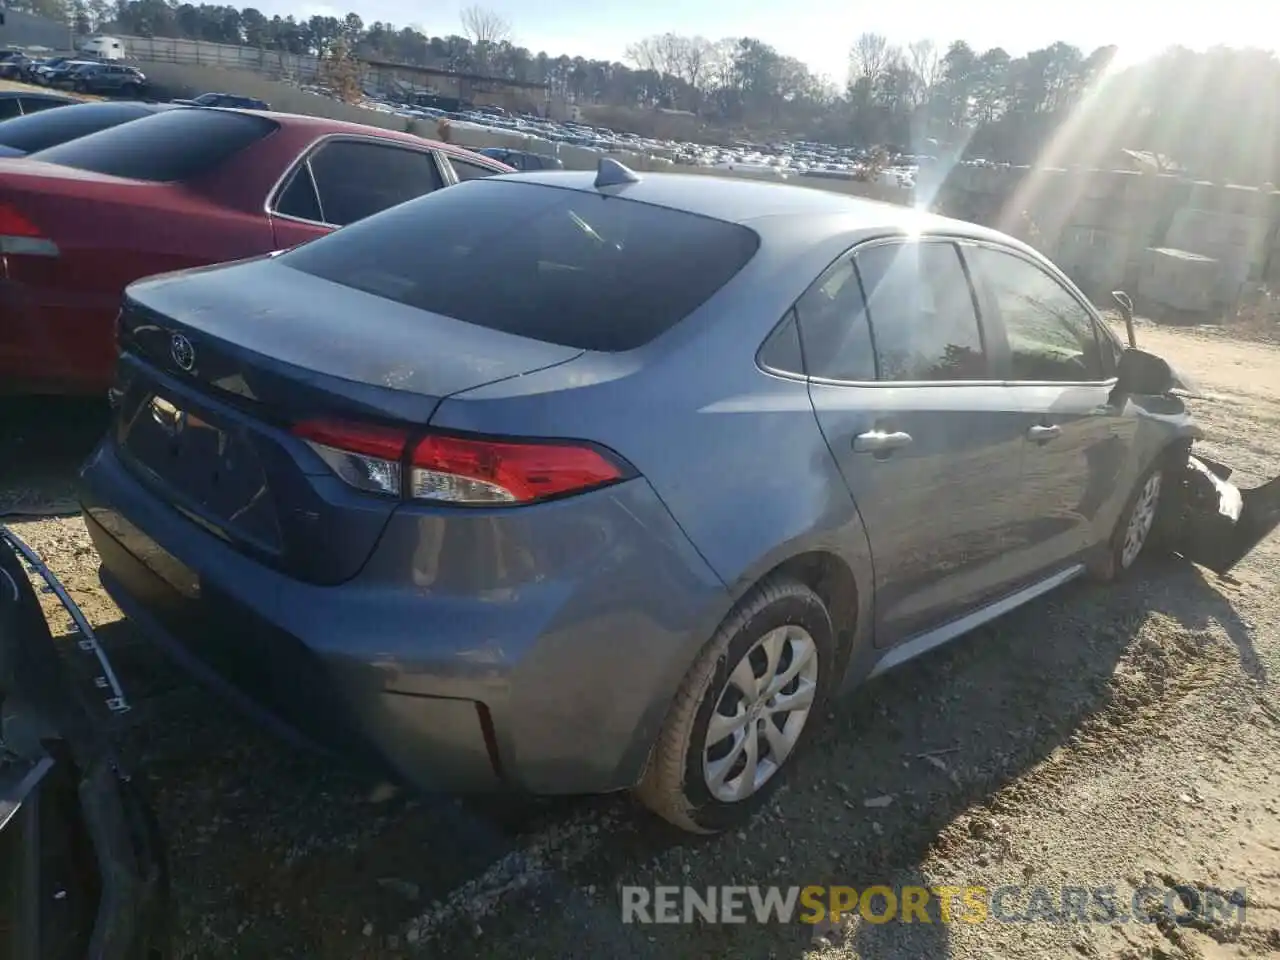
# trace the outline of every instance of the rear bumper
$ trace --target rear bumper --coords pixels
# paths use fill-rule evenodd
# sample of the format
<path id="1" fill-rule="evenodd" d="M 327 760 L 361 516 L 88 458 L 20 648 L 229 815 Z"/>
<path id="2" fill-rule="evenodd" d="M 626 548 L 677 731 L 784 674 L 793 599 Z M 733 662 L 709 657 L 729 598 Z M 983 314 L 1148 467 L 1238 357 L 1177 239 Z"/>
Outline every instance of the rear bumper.
<path id="1" fill-rule="evenodd" d="M 102 560 L 101 580 L 122 608 L 181 662 L 281 732 L 357 758 L 388 764 L 419 788 L 455 792 L 514 789 L 543 794 L 604 792 L 636 783 L 671 696 L 702 642 L 730 606 L 727 591 L 697 554 L 644 479 L 562 502 L 495 515 L 401 507 L 394 513 L 377 549 L 357 578 L 335 587 L 297 581 L 239 553 L 156 498 L 127 472 L 106 440 L 83 469 L 81 493 L 87 525 Z"/>

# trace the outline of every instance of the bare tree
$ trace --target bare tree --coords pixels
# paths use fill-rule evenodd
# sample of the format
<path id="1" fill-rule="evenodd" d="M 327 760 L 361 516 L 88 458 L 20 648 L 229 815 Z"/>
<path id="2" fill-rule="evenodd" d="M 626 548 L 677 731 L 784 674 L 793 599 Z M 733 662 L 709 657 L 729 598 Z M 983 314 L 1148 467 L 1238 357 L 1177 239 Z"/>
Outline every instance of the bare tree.
<path id="1" fill-rule="evenodd" d="M 624 58 L 635 65 L 638 70 L 651 71 L 659 74 L 663 72 L 662 57 L 659 47 L 660 37 L 645 37 L 637 42 L 627 46 L 624 51 Z"/>
<path id="2" fill-rule="evenodd" d="M 460 16 L 462 27 L 466 36 L 478 47 L 488 48 L 509 39 L 511 34 L 511 23 L 495 11 L 478 5 L 472 5 L 462 9 Z"/>
<path id="3" fill-rule="evenodd" d="M 890 47 L 884 35 L 867 32 L 860 35 L 855 41 L 849 53 L 851 79 L 862 79 L 873 82 L 889 67 L 898 54 L 896 50 Z"/>
<path id="4" fill-rule="evenodd" d="M 942 79 L 944 67 L 944 61 L 932 40 L 922 39 L 910 44 L 908 48 L 909 63 L 917 82 L 916 101 L 917 105 L 926 101 Z"/>
<path id="5" fill-rule="evenodd" d="M 712 56 L 712 44 L 702 36 L 695 36 L 686 40 L 681 56 L 683 78 L 693 87 L 700 90 L 704 84 Z"/>

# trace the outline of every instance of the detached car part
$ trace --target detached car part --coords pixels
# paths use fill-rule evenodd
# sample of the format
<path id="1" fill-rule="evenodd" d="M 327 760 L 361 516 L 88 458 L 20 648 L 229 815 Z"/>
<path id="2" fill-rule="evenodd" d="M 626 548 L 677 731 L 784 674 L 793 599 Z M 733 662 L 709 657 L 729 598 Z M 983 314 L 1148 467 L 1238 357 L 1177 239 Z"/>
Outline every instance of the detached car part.
<path id="1" fill-rule="evenodd" d="M 106 733 L 105 717 L 128 710 L 126 698 L 86 619 L 48 568 L 6 527 L 0 523 L 0 872 L 0 957 L 29 960 L 162 960 L 169 955 L 164 934 L 168 890 L 163 858 L 150 811 L 116 757 Z M 83 695 L 54 642 L 30 576 L 34 573 L 70 614 L 76 638 L 69 655 L 87 654 L 100 704 Z"/>
<path id="2" fill-rule="evenodd" d="M 1220 575 L 1225 575 L 1265 538 L 1280 525 L 1280 476 L 1253 489 L 1241 490 L 1230 482 L 1231 468 L 1199 455 L 1192 454 L 1187 457 L 1176 508 L 1180 512 L 1172 519 L 1175 538 L 1171 545 L 1178 553 Z"/>

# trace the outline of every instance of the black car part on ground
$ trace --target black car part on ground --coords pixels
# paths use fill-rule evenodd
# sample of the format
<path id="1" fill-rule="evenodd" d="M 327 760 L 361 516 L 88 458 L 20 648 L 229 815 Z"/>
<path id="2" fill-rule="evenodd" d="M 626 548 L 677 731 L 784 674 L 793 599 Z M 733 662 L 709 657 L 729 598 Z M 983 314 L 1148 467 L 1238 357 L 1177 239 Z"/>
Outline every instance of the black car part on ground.
<path id="1" fill-rule="evenodd" d="M 1225 575 L 1266 537 L 1280 525 L 1280 476 L 1255 488 L 1241 490 L 1229 481 L 1233 469 L 1197 454 L 1187 456 L 1183 474 L 1178 479 L 1175 521 L 1177 534 L 1173 547 L 1178 553 L 1220 575 Z"/>
<path id="2" fill-rule="evenodd" d="M 28 573 L 35 573 L 63 605 L 75 626 L 75 652 L 88 655 L 104 711 L 117 714 L 128 708 L 123 693 L 84 616 L 44 564 L 8 529 L 0 524 L 0 801 L 0 956 L 22 960 L 161 960 L 166 956 L 167 878 L 155 823 L 136 786 L 122 770 L 91 699 L 82 695 L 56 646 Z"/>

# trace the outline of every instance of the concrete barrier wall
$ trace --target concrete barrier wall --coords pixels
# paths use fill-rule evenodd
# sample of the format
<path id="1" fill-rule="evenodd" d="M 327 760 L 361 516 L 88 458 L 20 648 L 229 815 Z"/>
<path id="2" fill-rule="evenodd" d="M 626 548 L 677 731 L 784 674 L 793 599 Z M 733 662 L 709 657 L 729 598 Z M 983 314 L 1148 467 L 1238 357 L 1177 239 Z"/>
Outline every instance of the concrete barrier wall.
<path id="1" fill-rule="evenodd" d="M 1229 315 L 1251 290 L 1280 283 L 1280 193 L 1271 184 L 1255 187 L 1192 181 L 1169 175 L 1122 171 L 956 167 L 942 177 L 922 172 L 920 191 L 931 197 L 931 205 L 953 216 L 994 226 L 1020 237 L 1049 255 L 1090 294 L 1100 298 L 1121 286 L 1136 295 L 1139 308 L 1189 314 Z"/>
<path id="2" fill-rule="evenodd" d="M 1084 289 L 1099 300 L 1121 286 L 1137 296 L 1139 308 L 1162 307 L 1187 313 L 1228 313 L 1253 286 L 1280 285 L 1280 193 L 1271 184 L 1260 188 L 1196 182 L 1156 173 L 1016 167 L 960 167 L 920 170 L 915 190 L 847 180 L 800 176 L 779 177 L 776 173 L 677 166 L 664 157 L 621 151 L 610 155 L 638 171 L 673 171 L 698 175 L 762 179 L 902 204 L 919 204 L 953 217 L 995 227 L 1028 242 L 1054 259 Z M 406 119 L 330 100 L 248 72 L 193 64 L 141 63 L 141 67 L 165 97 L 188 96 L 211 90 L 225 90 L 262 98 L 276 109 L 414 132 L 429 139 L 443 139 L 435 121 Z M 557 155 L 569 169 L 594 169 L 601 152 L 514 133 L 451 123 L 447 140 L 464 148 L 505 147 Z"/>

